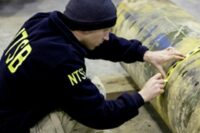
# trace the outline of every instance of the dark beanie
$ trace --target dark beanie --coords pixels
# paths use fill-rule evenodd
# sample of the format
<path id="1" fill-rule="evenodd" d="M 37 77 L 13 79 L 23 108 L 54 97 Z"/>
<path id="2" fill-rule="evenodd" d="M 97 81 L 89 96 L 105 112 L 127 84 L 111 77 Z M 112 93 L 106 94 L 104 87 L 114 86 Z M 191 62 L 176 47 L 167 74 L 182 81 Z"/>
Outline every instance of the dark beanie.
<path id="1" fill-rule="evenodd" d="M 71 30 L 92 30 L 105 28 L 114 26 L 116 22 L 117 17 L 116 14 L 116 8 L 112 1 L 110 0 L 70 0 L 65 9 L 64 13 L 67 25 Z"/>

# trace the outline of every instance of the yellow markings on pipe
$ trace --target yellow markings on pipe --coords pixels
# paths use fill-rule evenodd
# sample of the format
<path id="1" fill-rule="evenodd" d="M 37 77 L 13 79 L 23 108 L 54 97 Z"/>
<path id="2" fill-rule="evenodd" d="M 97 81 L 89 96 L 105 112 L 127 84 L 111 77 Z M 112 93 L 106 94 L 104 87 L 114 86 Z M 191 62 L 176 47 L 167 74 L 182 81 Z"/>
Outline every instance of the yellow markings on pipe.
<path id="1" fill-rule="evenodd" d="M 167 73 L 167 76 L 164 81 L 165 81 L 165 87 L 168 82 L 172 74 L 175 70 L 177 67 L 178 66 L 184 61 L 188 59 L 190 57 L 194 55 L 199 52 L 200 52 L 200 46 L 197 47 L 191 51 L 187 53 L 185 59 L 183 60 L 178 61 L 170 67 Z"/>

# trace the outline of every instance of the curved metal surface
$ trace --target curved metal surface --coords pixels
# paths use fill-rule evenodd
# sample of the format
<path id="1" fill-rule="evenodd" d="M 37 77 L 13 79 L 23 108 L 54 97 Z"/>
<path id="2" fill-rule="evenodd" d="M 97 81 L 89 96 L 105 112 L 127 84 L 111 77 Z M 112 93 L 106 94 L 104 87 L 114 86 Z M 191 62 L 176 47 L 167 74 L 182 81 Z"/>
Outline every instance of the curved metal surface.
<path id="1" fill-rule="evenodd" d="M 142 41 L 144 45 L 148 47 L 152 51 L 156 50 L 160 50 L 169 47 L 174 47 L 180 51 L 188 57 L 180 62 L 171 62 L 167 63 L 164 67 L 166 71 L 169 71 L 168 76 L 168 81 L 165 87 L 165 93 L 160 96 L 156 98 L 151 102 L 157 111 L 166 123 L 172 130 L 173 132 L 182 133 L 196 133 L 200 132 L 200 69 L 199 71 L 200 63 L 200 46 L 200 23 L 197 21 L 190 15 L 170 2 L 155 0 L 147 1 L 149 0 L 125 0 L 119 4 L 118 9 L 118 20 L 116 25 L 113 30 L 113 32 L 120 36 L 130 39 L 135 38 Z M 128 64 L 122 63 L 122 65 L 125 69 L 131 76 L 134 81 L 139 88 L 142 88 L 146 81 L 158 71 L 150 64 L 137 62 L 138 63 Z"/>

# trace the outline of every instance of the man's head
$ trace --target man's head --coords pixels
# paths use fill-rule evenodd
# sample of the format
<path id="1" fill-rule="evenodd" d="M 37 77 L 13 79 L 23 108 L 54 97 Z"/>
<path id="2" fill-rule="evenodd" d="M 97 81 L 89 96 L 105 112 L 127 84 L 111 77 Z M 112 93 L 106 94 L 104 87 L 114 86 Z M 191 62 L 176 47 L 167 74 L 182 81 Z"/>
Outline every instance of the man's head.
<path id="1" fill-rule="evenodd" d="M 70 0 L 65 9 L 64 14 L 66 16 L 67 22 L 66 20 L 67 25 L 72 31 L 79 40 L 80 41 L 90 49 L 93 49 L 92 45 L 95 47 L 104 41 L 109 39 L 108 35 L 111 27 L 115 25 L 117 17 L 116 12 L 116 8 L 114 4 L 113 4 L 111 0 Z M 85 39 L 87 40 L 82 40 Z M 86 44 L 89 43 L 91 44 Z"/>

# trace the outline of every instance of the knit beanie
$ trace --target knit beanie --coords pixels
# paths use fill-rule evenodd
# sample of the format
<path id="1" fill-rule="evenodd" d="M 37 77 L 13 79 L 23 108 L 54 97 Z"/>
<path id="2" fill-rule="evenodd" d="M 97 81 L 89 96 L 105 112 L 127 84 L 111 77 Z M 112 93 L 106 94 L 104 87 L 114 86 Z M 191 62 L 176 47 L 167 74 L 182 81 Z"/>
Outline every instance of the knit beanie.
<path id="1" fill-rule="evenodd" d="M 112 1 L 110 0 L 70 0 L 65 9 L 64 13 L 65 19 L 68 19 L 65 22 L 70 29 L 73 30 L 93 30 L 111 27 L 115 25 L 117 17 L 116 12 L 116 8 Z"/>

